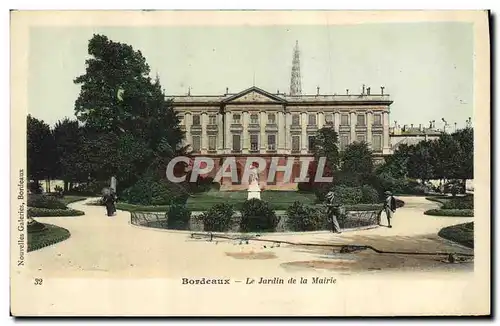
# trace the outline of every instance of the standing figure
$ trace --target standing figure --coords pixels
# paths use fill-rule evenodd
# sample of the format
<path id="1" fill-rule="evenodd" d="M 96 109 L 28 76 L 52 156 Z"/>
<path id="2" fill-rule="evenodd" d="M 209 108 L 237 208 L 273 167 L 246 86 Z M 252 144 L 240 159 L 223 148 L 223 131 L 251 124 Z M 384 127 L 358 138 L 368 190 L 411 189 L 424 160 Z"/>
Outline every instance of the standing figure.
<path id="1" fill-rule="evenodd" d="M 103 195 L 102 200 L 105 205 L 106 209 L 106 215 L 110 217 L 111 216 L 113 215 L 114 200 L 114 196 L 109 188 L 105 188 L 103 192 Z"/>
<path id="2" fill-rule="evenodd" d="M 327 207 L 327 212 L 328 220 L 331 222 L 332 226 L 332 232 L 335 233 L 340 234 L 341 232 L 339 224 L 337 218 L 338 217 L 342 214 L 342 207 L 339 205 L 335 205 L 334 202 L 334 193 L 333 191 L 329 191 L 325 197 L 325 203 Z"/>
<path id="3" fill-rule="evenodd" d="M 116 192 L 114 188 L 111 188 L 110 194 L 111 196 L 111 207 L 112 215 L 116 215 L 116 208 L 115 204 L 117 200 L 117 197 Z"/>
<path id="4" fill-rule="evenodd" d="M 385 193 L 386 197 L 384 201 L 384 203 L 383 212 L 384 210 L 387 218 L 389 228 L 392 228 L 391 221 L 396 210 L 396 201 L 391 192 L 390 191 L 386 191 Z"/>

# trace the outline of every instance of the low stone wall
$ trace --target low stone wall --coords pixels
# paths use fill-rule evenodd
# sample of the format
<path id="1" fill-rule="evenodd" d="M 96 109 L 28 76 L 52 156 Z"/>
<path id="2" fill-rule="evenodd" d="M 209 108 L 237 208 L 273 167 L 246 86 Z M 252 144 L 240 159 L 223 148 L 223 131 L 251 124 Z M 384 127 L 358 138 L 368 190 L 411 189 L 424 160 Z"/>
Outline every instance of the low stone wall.
<path id="1" fill-rule="evenodd" d="M 339 219 L 339 223 L 342 229 L 351 229 L 364 228 L 378 225 L 380 221 L 379 211 L 348 211 L 344 218 Z M 141 226 L 156 228 L 167 229 L 167 223 L 168 217 L 166 213 L 144 212 L 131 212 L 131 224 Z M 287 226 L 287 215 L 284 213 L 276 213 L 278 219 L 278 223 L 276 228 L 276 232 L 286 232 L 291 231 Z M 203 231 L 203 224 L 198 213 L 191 216 L 189 230 L 199 232 Z M 233 224 L 228 232 L 240 232 L 239 227 L 241 215 L 238 211 L 233 218 Z M 329 229 L 325 226 L 325 230 Z"/>

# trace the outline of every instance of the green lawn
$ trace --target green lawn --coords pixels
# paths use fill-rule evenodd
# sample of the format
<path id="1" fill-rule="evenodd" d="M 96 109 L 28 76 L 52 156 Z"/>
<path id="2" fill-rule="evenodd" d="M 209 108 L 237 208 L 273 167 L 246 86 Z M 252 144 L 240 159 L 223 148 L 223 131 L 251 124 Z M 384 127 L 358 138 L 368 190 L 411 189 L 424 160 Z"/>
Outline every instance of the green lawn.
<path id="1" fill-rule="evenodd" d="M 89 197 L 84 196 L 68 195 L 67 195 L 60 199 L 60 201 L 67 205 L 75 202 L 84 200 Z"/>
<path id="2" fill-rule="evenodd" d="M 27 241 L 28 247 L 28 252 L 40 249 L 47 246 L 66 240 L 70 237 L 70 232 L 66 229 L 59 227 L 55 225 L 47 224 L 40 223 L 35 221 L 32 226 L 28 226 L 28 237 Z"/>
<path id="3" fill-rule="evenodd" d="M 465 223 L 446 227 L 440 230 L 438 234 L 439 236 L 448 240 L 453 241 L 470 248 L 474 248 L 474 226 L 473 221 L 469 223 Z"/>
<path id="4" fill-rule="evenodd" d="M 223 192 L 216 191 L 210 192 L 196 194 L 189 198 L 187 202 L 187 207 L 193 211 L 203 211 L 207 210 L 214 205 L 222 202 L 234 205 L 235 209 L 237 210 L 241 209 L 242 204 L 247 198 L 247 191 L 239 191 Z M 304 204 L 311 205 L 316 202 L 316 197 L 314 193 L 306 193 L 291 191 L 263 191 L 261 194 L 261 199 L 268 202 L 273 209 L 278 210 L 285 210 L 296 201 L 298 201 Z"/>

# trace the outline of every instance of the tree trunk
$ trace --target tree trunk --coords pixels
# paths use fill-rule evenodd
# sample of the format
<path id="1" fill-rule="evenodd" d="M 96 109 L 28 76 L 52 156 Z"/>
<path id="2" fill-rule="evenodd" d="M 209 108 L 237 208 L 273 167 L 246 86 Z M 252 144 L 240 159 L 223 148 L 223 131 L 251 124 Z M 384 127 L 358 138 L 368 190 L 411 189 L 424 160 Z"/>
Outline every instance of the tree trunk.
<path id="1" fill-rule="evenodd" d="M 64 180 L 64 192 L 67 192 L 69 189 L 69 182 L 66 180 Z"/>
<path id="2" fill-rule="evenodd" d="M 467 179 L 462 179 L 463 183 L 463 194 L 464 194 L 468 193 L 465 191 L 467 191 L 466 184 Z"/>

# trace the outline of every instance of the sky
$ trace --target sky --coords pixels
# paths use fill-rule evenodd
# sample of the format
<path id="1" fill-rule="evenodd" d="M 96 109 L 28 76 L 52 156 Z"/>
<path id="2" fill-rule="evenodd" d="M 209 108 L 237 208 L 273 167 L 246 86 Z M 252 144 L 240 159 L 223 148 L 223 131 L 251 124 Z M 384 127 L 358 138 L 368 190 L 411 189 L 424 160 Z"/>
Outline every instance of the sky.
<path id="1" fill-rule="evenodd" d="M 74 78 L 85 73 L 85 61 L 88 57 L 87 46 L 94 33 L 107 35 L 111 40 L 129 44 L 144 55 L 150 67 L 152 76 L 158 74 L 167 95 L 186 95 L 190 86 L 192 95 L 224 95 L 227 86 L 230 93 L 236 93 L 254 85 L 272 93 L 289 92 L 293 50 L 297 40 L 300 47 L 302 94 L 316 94 L 318 86 L 321 94 L 345 94 L 348 88 L 350 94 L 360 93 L 364 83 L 373 93 L 379 93 L 381 85 L 394 102 L 391 106 L 390 123 L 428 126 L 430 120 L 436 120 L 436 126 L 441 127 L 443 117 L 452 125 L 465 126 L 465 121 L 473 114 L 473 34 L 472 23 L 390 23 L 345 25 L 233 27 L 104 27 L 34 27 L 30 28 L 28 95 L 28 113 L 52 125 L 65 117 L 74 118 L 74 104 L 81 87 L 73 83 Z"/>

